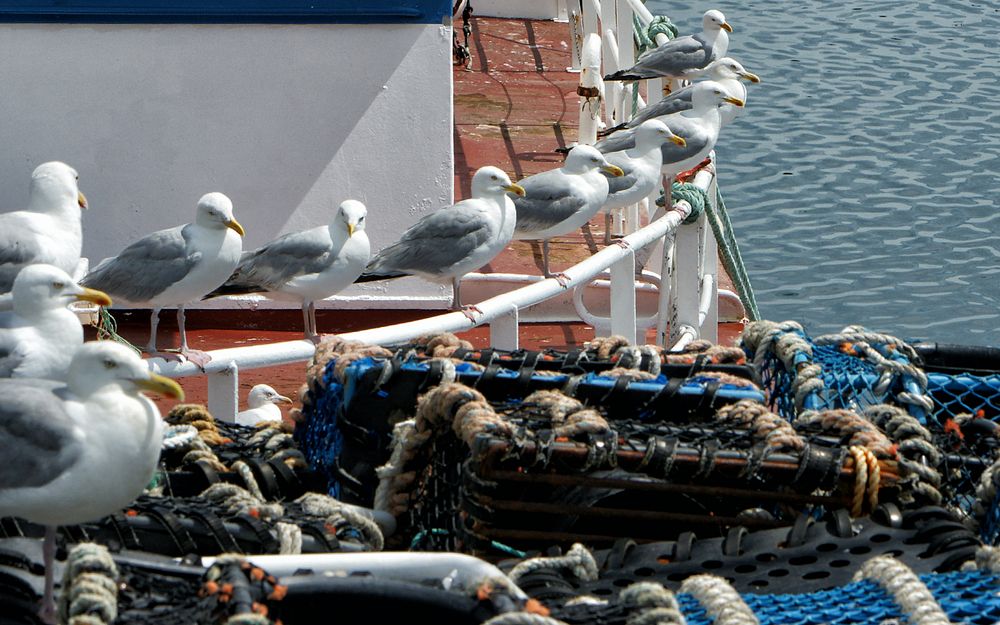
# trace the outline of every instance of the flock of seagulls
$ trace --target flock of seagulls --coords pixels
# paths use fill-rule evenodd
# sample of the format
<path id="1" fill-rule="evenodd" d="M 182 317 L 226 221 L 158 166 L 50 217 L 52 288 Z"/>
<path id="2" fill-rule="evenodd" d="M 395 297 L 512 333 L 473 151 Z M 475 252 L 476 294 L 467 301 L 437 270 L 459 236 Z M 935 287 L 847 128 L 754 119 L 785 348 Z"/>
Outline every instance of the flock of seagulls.
<path id="1" fill-rule="evenodd" d="M 181 356 L 204 366 L 209 356 L 188 347 L 183 308 L 205 298 L 253 292 L 302 304 L 304 337 L 318 339 L 315 304 L 354 283 L 413 276 L 453 285 L 453 308 L 461 308 L 461 277 L 492 261 L 512 240 L 542 241 L 544 275 L 550 276 L 548 241 L 579 228 L 601 211 L 624 207 L 650 195 L 662 182 L 700 163 L 715 146 L 720 131 L 747 102 L 743 82 L 760 80 L 727 54 L 731 27 L 719 10 L 705 12 L 702 33 L 672 40 L 640 57 L 634 66 L 605 77 L 609 80 L 637 80 L 656 76 L 679 79 L 705 78 L 643 109 L 632 121 L 610 130 L 596 146 L 578 145 L 569 150 L 563 166 L 514 182 L 500 168 L 479 168 L 472 179 L 471 197 L 423 217 L 373 257 L 366 231 L 367 208 L 355 199 L 341 202 L 328 224 L 281 236 L 255 250 L 243 250 L 244 228 L 236 218 L 232 201 L 220 192 L 207 193 L 198 200 L 193 222 L 146 235 L 83 275 L 81 212 L 88 207 L 75 169 L 56 160 L 38 166 L 31 175 L 28 207 L 0 215 L 0 379 L 0 437 L 0 454 L 9 460 L 0 470 L 0 516 L 17 516 L 46 525 L 46 590 L 42 617 L 53 619 L 52 564 L 56 526 L 89 521 L 124 507 L 146 486 L 155 468 L 163 433 L 158 408 L 140 392 L 151 391 L 182 400 L 183 392 L 175 382 L 154 374 L 134 352 L 111 341 L 84 343 L 79 320 L 66 306 L 74 301 L 152 308 L 147 353 L 158 353 L 157 328 L 161 308 L 177 308 Z M 267 385 L 258 385 L 250 391 L 249 408 L 237 417 L 244 425 L 282 418 L 277 404 L 292 402 Z"/>

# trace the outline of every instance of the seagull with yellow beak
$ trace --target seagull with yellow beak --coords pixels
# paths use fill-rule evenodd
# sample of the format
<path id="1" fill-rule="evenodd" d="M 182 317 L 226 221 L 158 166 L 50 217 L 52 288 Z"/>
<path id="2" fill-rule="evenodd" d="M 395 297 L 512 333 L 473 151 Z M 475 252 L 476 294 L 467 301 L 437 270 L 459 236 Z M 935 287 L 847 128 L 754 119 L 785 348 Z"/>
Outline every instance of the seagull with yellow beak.
<path id="1" fill-rule="evenodd" d="M 315 313 L 315 302 L 334 295 L 353 283 L 361 274 L 369 260 L 370 246 L 365 229 L 367 210 L 364 204 L 355 200 L 345 200 L 338 208 L 330 224 L 298 232 L 286 234 L 253 251 L 245 253 L 237 268 L 224 284 L 207 295 L 206 298 L 224 295 L 263 293 L 272 299 L 299 301 L 302 306 L 305 338 L 311 340 L 319 336 Z"/>
<path id="2" fill-rule="evenodd" d="M 106 306 L 111 304 L 111 299 L 103 292 L 83 287 L 75 283 L 66 272 L 54 266 L 45 264 L 31 264 L 22 269 L 14 281 L 12 293 L 13 311 L 0 313 L 0 378 L 35 378 L 65 381 L 72 356 L 84 341 L 82 326 L 76 314 L 66 307 L 74 301 L 85 301 Z"/>
<path id="3" fill-rule="evenodd" d="M 514 206 L 508 194 L 523 196 L 525 191 L 520 185 L 512 183 L 508 175 L 497 167 L 485 166 L 476 171 L 471 182 L 471 197 L 426 215 L 402 233 L 400 240 L 382 249 L 369 263 L 357 282 L 368 282 L 413 275 L 434 282 L 451 282 L 453 288 L 452 308 L 461 308 L 460 283 L 464 275 L 487 264 L 509 244 L 514 233 L 516 216 Z"/>
<path id="4" fill-rule="evenodd" d="M 177 319 L 181 342 L 179 354 L 203 367 L 211 359 L 204 352 L 188 349 L 185 330 L 184 306 L 201 298 L 224 283 L 240 261 L 244 229 L 234 217 L 232 201 L 223 193 L 213 192 L 205 195 L 198 201 L 195 222 L 155 232 L 129 245 L 118 256 L 102 261 L 80 284 L 106 292 L 117 301 L 132 307 L 152 307 L 150 339 L 145 351 L 156 354 L 156 336 L 160 310 L 165 307 L 177 306 Z"/>
<path id="5" fill-rule="evenodd" d="M 40 617 L 47 623 L 56 623 L 54 581 L 57 526 L 90 522 L 120 511 L 141 494 L 155 473 L 163 440 L 164 423 L 155 404 L 139 393 L 149 391 L 182 401 L 184 394 L 178 383 L 149 371 L 147 364 L 128 348 L 109 340 L 85 343 L 73 355 L 66 384 L 41 380 L 0 380 L 0 454 L 5 460 L 0 466 L 0 513 L 47 526 L 43 543 L 45 585 Z"/>
<path id="6" fill-rule="evenodd" d="M 733 29 L 721 11 L 712 9 L 703 14 L 703 32 L 672 39 L 640 56 L 636 63 L 630 68 L 605 76 L 604 80 L 631 81 L 661 77 L 672 79 L 689 79 L 700 74 L 700 71 L 714 61 L 725 57 L 729 46 L 729 34 Z"/>
<path id="7" fill-rule="evenodd" d="M 589 145 L 577 145 L 570 150 L 562 167 L 530 176 L 519 182 L 525 191 L 525 196 L 514 200 L 517 216 L 517 223 L 514 238 L 518 240 L 542 240 L 543 272 L 546 277 L 552 277 L 549 268 L 549 239 L 564 235 L 579 229 L 598 213 L 607 200 L 609 192 L 609 183 L 605 173 L 613 177 L 620 177 L 624 173 L 621 168 L 610 163 L 601 152 Z"/>
<path id="8" fill-rule="evenodd" d="M 63 162 L 51 161 L 38 166 L 31 175 L 27 209 L 0 214 L 0 293 L 10 293 L 15 278 L 23 267 L 35 263 L 44 263 L 54 265 L 71 276 L 75 274 L 81 256 L 82 242 L 81 211 L 87 207 L 87 200 L 78 188 L 78 173 Z"/>

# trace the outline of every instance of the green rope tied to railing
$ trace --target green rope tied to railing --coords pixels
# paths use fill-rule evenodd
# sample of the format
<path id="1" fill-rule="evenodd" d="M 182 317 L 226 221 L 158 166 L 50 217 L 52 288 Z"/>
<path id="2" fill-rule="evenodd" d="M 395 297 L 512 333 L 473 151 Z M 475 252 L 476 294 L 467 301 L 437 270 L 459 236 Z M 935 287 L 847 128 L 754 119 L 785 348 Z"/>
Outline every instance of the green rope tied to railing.
<path id="1" fill-rule="evenodd" d="M 707 192 L 693 184 L 674 182 L 671 190 L 673 202 L 681 200 L 686 201 L 692 208 L 691 214 L 682 222 L 686 224 L 694 223 L 703 212 L 707 212 L 708 221 L 713 231 L 719 250 L 719 254 L 725 269 L 732 279 L 738 295 L 750 320 L 755 321 L 761 319 L 755 297 L 721 193 L 716 184 L 716 201 L 714 205 L 710 200 Z M 665 205 L 662 193 L 655 203 L 660 206 Z"/>
<path id="2" fill-rule="evenodd" d="M 674 182 L 671 191 L 674 202 L 681 200 L 686 201 L 692 208 L 690 215 L 681 223 L 688 224 L 696 222 L 708 205 L 710 205 L 708 194 L 703 190 L 694 184 Z"/>
<path id="3" fill-rule="evenodd" d="M 97 332 L 97 338 L 100 340 L 112 340 L 128 347 L 141 356 L 142 350 L 128 341 L 117 333 L 117 325 L 116 321 L 106 308 L 101 306 L 99 310 L 99 319 L 96 326 Z"/>

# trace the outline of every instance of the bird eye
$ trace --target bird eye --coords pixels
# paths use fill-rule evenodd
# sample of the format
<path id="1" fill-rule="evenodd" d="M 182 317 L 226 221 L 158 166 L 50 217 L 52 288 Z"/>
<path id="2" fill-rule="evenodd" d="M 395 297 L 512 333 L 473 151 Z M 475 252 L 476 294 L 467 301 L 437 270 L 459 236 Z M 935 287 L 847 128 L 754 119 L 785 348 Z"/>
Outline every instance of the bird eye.
<path id="1" fill-rule="evenodd" d="M 360 223 L 364 221 L 365 219 L 365 217 L 363 216 L 359 218 L 358 222 Z"/>
<path id="2" fill-rule="evenodd" d="M 591 159 L 591 161 L 596 163 L 599 162 L 599 159 L 595 157 Z"/>
<path id="3" fill-rule="evenodd" d="M 498 179 L 498 177 L 496 175 L 492 175 L 491 178 L 492 180 L 497 181 Z"/>
<path id="4" fill-rule="evenodd" d="M 66 287 L 65 283 L 56 281 L 58 282 L 52 282 L 52 287 L 55 289 L 60 290 Z"/>
<path id="5" fill-rule="evenodd" d="M 110 370 L 115 368 L 118 366 L 116 362 L 112 360 L 108 359 L 105 359 L 102 364 L 105 368 Z"/>

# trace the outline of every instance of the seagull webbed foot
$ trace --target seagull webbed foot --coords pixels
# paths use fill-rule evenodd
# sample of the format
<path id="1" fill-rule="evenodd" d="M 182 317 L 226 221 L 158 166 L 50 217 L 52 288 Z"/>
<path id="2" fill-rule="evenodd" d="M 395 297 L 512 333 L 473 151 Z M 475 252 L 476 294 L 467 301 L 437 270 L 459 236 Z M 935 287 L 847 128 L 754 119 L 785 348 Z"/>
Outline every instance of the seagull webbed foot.
<path id="1" fill-rule="evenodd" d="M 478 321 L 477 320 L 474 313 L 485 314 L 479 308 L 474 305 L 463 305 L 460 310 L 470 321 L 474 322 Z"/>

